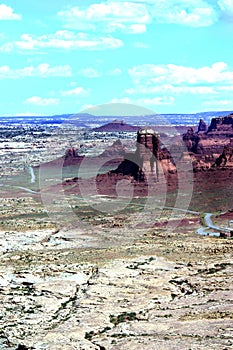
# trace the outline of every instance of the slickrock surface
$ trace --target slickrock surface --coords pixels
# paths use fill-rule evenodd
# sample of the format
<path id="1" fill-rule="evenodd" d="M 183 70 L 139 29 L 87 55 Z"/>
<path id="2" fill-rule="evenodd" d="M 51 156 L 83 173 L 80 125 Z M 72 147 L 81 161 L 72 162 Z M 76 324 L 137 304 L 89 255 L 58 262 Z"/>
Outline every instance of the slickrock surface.
<path id="1" fill-rule="evenodd" d="M 183 234 L 170 233 L 168 238 L 161 230 L 148 233 L 136 242 L 130 245 L 101 249 L 50 249 L 4 252 L 1 256 L 0 279 L 0 348 L 4 350 L 11 349 L 65 350 L 78 349 L 146 349 L 150 350 L 155 349 L 187 349 L 198 350 L 231 349 L 233 345 L 233 289 L 232 240 L 228 240 L 197 236 L 191 233 Z"/>

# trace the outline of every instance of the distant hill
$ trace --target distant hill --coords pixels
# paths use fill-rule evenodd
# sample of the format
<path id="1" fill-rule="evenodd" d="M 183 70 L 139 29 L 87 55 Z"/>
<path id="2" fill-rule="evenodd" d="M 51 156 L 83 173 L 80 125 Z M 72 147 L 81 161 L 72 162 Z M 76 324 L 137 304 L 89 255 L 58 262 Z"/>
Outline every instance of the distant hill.
<path id="1" fill-rule="evenodd" d="M 92 131 L 99 132 L 121 132 L 119 131 L 128 132 L 134 132 L 139 130 L 139 127 L 128 124 L 123 120 L 120 121 L 116 119 L 109 123 L 108 123 L 96 128 L 93 128 Z"/>
<path id="2" fill-rule="evenodd" d="M 65 123 L 72 124 L 80 128 L 89 128 L 95 131 L 137 131 L 139 125 L 168 125 L 169 123 L 172 125 L 198 125 L 200 119 L 203 119 L 208 125 L 213 117 L 226 116 L 233 112 L 233 111 L 210 111 L 208 112 L 202 112 L 186 114 L 182 113 L 183 114 L 165 114 L 139 115 L 124 116 L 125 122 L 117 119 L 122 117 L 112 115 L 104 116 L 98 115 L 100 116 L 92 115 L 87 113 L 67 114 L 48 116 L 0 116 L 0 124 L 35 124 L 40 125 L 44 124 L 53 125 L 57 125 Z"/>

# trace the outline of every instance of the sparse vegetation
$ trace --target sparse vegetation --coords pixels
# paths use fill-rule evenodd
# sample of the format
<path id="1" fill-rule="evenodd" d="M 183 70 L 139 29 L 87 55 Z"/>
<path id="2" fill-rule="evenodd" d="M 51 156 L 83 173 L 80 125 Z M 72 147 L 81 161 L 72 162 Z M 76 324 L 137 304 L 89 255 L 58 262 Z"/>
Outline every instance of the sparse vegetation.
<path id="1" fill-rule="evenodd" d="M 114 324 L 114 326 L 115 326 L 120 323 L 128 321 L 131 321 L 138 320 L 138 319 L 135 312 L 124 312 L 120 314 L 115 316 L 116 315 L 112 315 L 108 316 L 110 317 L 110 322 Z"/>

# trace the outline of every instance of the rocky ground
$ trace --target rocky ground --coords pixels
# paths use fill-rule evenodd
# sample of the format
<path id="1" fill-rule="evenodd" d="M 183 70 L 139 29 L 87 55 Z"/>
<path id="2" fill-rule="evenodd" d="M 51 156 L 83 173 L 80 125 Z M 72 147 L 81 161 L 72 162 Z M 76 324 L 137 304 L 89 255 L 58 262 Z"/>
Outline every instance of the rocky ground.
<path id="1" fill-rule="evenodd" d="M 233 278 L 232 249 L 233 240 L 198 236 L 194 231 L 200 224 L 196 218 L 189 216 L 175 231 L 168 233 L 159 225 L 140 235 L 137 239 L 103 248 L 90 236 L 82 241 L 87 244 L 79 245 L 82 237 L 77 228 L 67 229 L 56 232 L 52 229 L 42 230 L 33 235 L 33 231 L 21 232 L 21 237 L 25 241 L 19 239 L 20 233 L 8 232 L 8 241 L 13 242 L 6 250 L 3 244 L 1 250 L 0 283 L 0 348 L 4 350 L 29 349 L 47 350 L 72 349 L 192 349 L 222 349 L 231 349 L 233 345 L 233 330 L 232 326 L 233 310 L 232 284 Z"/>

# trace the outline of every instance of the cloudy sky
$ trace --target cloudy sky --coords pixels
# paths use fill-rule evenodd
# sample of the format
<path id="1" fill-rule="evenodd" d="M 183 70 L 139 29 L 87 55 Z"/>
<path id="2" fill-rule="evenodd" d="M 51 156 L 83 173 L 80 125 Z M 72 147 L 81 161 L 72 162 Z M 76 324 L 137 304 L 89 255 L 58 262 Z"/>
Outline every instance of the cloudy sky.
<path id="1" fill-rule="evenodd" d="M 5 0 L 0 6 L 0 115 L 48 115 L 79 112 L 88 107 L 111 102 L 126 102 L 149 108 L 158 113 L 188 113 L 215 110 L 233 110 L 233 0 L 107 0 L 103 1 L 89 0 Z"/>

